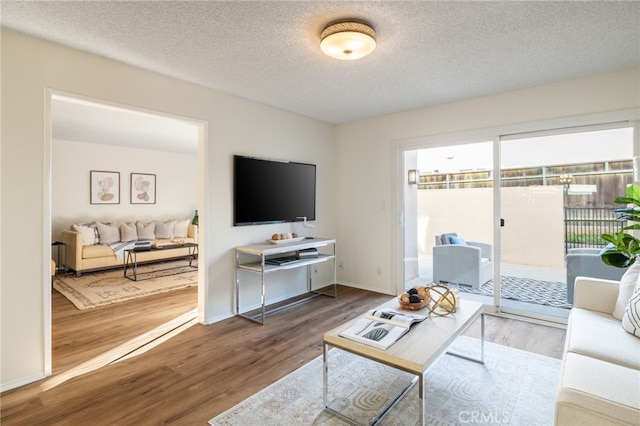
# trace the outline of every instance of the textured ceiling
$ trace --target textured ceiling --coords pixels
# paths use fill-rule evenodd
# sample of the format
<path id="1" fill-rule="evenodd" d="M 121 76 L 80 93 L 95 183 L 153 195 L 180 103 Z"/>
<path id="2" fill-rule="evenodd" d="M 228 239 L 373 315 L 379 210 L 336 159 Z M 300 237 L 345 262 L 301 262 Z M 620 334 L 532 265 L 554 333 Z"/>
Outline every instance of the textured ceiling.
<path id="1" fill-rule="evenodd" d="M 635 66 L 640 65 L 640 2 L 517 1 L 356 1 L 89 1 L 85 2 L 39 1 L 18 2 L 2 0 L 2 25 L 25 33 L 306 116 L 332 123 L 341 123 Z M 319 33 L 328 22 L 347 17 L 365 19 L 377 30 L 378 48 L 369 56 L 357 61 L 340 61 L 324 56 L 319 49 Z"/>

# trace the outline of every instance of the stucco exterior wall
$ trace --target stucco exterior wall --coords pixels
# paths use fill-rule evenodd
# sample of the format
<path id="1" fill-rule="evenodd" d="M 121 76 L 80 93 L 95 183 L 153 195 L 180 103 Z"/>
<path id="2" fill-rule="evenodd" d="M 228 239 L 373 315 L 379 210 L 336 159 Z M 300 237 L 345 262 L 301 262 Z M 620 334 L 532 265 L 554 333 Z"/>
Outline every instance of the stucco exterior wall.
<path id="1" fill-rule="evenodd" d="M 520 265 L 562 269 L 564 265 L 563 193 L 561 187 L 551 186 L 533 187 L 502 188 L 502 216 L 505 220 L 505 225 L 502 229 L 502 262 Z M 418 191 L 419 202 L 418 215 L 420 248 L 422 253 L 431 255 L 436 234 L 454 232 L 469 241 L 479 241 L 493 244 L 493 188 L 477 188 L 424 191 Z"/>

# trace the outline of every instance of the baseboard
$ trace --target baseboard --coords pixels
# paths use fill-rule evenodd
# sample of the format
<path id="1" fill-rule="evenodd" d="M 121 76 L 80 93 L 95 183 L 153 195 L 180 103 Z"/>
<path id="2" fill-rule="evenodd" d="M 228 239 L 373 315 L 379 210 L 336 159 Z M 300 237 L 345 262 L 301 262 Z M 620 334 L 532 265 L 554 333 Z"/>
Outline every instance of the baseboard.
<path id="1" fill-rule="evenodd" d="M 16 380 L 5 383 L 0 384 L 0 393 L 7 391 L 39 381 L 49 376 L 40 372 L 39 374 Z"/>

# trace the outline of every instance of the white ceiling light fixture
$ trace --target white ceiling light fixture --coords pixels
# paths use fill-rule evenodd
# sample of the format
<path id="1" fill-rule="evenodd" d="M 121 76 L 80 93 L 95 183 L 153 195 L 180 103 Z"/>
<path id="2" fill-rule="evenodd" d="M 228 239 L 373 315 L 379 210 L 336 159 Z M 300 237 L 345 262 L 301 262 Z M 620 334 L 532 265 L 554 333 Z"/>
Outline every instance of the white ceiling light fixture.
<path id="1" fill-rule="evenodd" d="M 342 60 L 353 60 L 361 58 L 371 53 L 376 48 L 376 34 L 374 29 L 369 25 L 361 21 L 345 20 L 330 24 L 322 31 L 320 47 L 323 52 L 330 57 Z"/>

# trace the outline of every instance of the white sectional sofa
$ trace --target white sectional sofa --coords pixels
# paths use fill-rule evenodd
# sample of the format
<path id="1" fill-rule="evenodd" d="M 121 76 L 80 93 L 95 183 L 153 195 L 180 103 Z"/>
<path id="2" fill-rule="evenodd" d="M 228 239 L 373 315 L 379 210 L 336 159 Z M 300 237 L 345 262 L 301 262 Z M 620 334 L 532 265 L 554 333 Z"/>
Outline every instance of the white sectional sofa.
<path id="1" fill-rule="evenodd" d="M 571 426 L 584 425 L 640 425 L 640 339 L 623 328 L 621 320 L 637 285 L 640 262 L 630 268 L 620 281 L 580 277 L 575 279 L 575 297 L 568 324 L 562 370 L 556 402 L 555 424 Z"/>
<path id="2" fill-rule="evenodd" d="M 173 220 L 166 221 L 151 221 L 144 223 L 139 221 L 116 223 L 93 222 L 82 224 L 73 224 L 69 229 L 62 232 L 62 241 L 66 246 L 66 266 L 75 271 L 78 277 L 84 272 L 121 267 L 123 266 L 123 248 L 132 248 L 131 244 L 136 241 L 151 241 L 156 244 L 164 246 L 171 244 L 198 243 L 198 226 L 190 224 L 190 220 L 177 221 Z M 138 263 L 162 261 L 189 256 L 189 248 L 182 248 L 177 250 L 164 251 L 160 250 L 138 253 Z"/>

